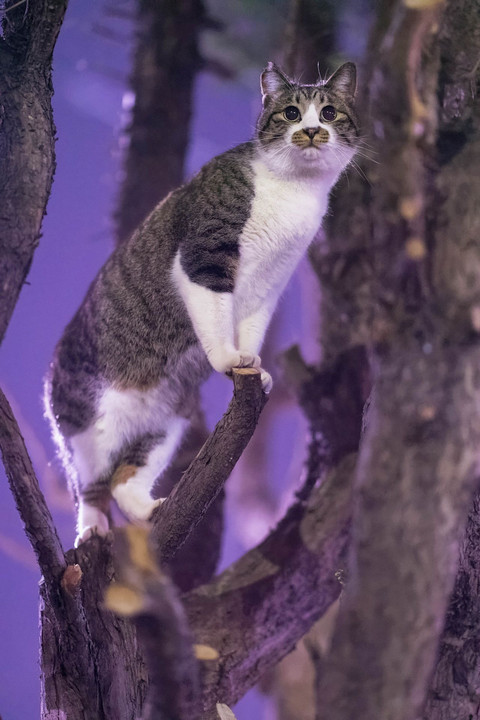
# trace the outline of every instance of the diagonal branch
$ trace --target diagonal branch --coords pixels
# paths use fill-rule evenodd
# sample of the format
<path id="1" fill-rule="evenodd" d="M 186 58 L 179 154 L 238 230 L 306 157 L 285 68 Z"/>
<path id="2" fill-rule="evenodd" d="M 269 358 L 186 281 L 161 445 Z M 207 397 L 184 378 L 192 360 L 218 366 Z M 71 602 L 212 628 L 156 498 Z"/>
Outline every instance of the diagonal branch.
<path id="1" fill-rule="evenodd" d="M 41 571 L 48 584 L 52 585 L 57 583 L 67 565 L 61 544 L 49 510 L 41 491 L 17 423 L 5 395 L 0 389 L 0 447 L 7 476 L 19 512 L 25 527 L 25 531 L 36 554 Z"/>
<path id="2" fill-rule="evenodd" d="M 261 412 L 267 399 L 262 390 L 259 371 L 248 368 L 233 370 L 234 390 L 233 398 L 226 412 L 186 472 L 165 501 L 156 512 L 152 533 L 152 540 L 163 562 L 171 558 L 204 516 L 207 510 L 222 489 L 232 470 L 255 430 Z"/>
<path id="3" fill-rule="evenodd" d="M 348 543 L 351 508 L 351 490 L 356 454 L 345 456 L 327 475 L 323 483 L 315 489 L 307 503 L 301 500 L 294 504 L 279 524 L 261 544 L 244 555 L 212 582 L 189 593 L 183 598 L 187 614 L 196 642 L 213 647 L 221 656 L 203 669 L 203 711 L 212 712 L 217 701 L 233 704 L 249 689 L 255 685 L 264 673 L 286 655 L 340 594 L 341 587 L 334 573 L 343 567 L 343 554 Z"/>

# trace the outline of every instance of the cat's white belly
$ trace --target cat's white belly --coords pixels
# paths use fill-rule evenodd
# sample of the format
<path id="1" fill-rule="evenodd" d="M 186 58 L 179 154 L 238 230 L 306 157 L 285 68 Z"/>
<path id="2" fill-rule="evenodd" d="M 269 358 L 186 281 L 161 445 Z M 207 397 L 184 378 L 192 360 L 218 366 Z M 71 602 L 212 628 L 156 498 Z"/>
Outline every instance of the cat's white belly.
<path id="1" fill-rule="evenodd" d="M 235 317 L 239 320 L 258 310 L 263 303 L 275 304 L 305 251 L 317 232 L 326 209 L 329 187 L 322 188 L 318 181 L 314 183 L 307 180 L 296 182 L 279 178 L 259 161 L 254 166 L 255 173 L 254 182 L 255 193 L 250 215 L 240 238 L 240 255 L 235 284 L 234 297 Z"/>

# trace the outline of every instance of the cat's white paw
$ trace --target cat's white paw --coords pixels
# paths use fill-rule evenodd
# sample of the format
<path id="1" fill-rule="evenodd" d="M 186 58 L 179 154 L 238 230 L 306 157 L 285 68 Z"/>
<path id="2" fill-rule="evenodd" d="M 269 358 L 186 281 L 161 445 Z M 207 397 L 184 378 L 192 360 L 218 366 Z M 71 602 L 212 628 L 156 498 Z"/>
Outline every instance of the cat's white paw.
<path id="1" fill-rule="evenodd" d="M 209 360 L 213 368 L 220 373 L 231 373 L 233 368 L 244 367 L 249 367 L 260 368 L 261 360 L 259 356 L 239 350 L 224 348 L 213 350 L 209 355 Z"/>
<path id="2" fill-rule="evenodd" d="M 267 394 L 269 394 L 273 386 L 273 380 L 271 375 L 266 371 L 262 368 L 260 368 L 262 387 L 263 391 Z"/>
<path id="3" fill-rule="evenodd" d="M 77 526 L 77 535 L 74 544 L 76 548 L 94 535 L 98 535 L 105 538 L 109 531 L 109 524 L 107 516 L 97 507 L 80 502 Z"/>
<path id="4" fill-rule="evenodd" d="M 149 521 L 155 509 L 164 502 L 165 498 L 162 498 L 154 500 L 146 489 L 132 482 L 127 482 L 116 486 L 111 492 L 119 508 L 129 521 L 135 524 L 142 524 Z"/>
<path id="5" fill-rule="evenodd" d="M 101 537 L 105 537 L 108 533 L 108 526 L 106 530 L 97 526 L 87 527 L 77 534 L 74 543 L 74 547 L 77 548 L 91 537 L 97 535 Z"/>

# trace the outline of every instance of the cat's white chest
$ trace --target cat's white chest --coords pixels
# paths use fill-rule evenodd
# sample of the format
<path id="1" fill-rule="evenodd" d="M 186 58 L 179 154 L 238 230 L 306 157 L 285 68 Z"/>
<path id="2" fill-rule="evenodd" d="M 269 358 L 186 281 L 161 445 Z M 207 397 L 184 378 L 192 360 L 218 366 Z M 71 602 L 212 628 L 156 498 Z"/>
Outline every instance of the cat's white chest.
<path id="1" fill-rule="evenodd" d="M 254 167 L 254 197 L 249 218 L 243 230 L 240 240 L 240 256 L 235 285 L 235 298 L 239 316 L 244 315 L 272 295 L 278 297 L 305 251 L 317 232 L 327 207 L 329 187 L 323 188 L 318 182 L 294 181 L 280 178 L 259 162 Z"/>

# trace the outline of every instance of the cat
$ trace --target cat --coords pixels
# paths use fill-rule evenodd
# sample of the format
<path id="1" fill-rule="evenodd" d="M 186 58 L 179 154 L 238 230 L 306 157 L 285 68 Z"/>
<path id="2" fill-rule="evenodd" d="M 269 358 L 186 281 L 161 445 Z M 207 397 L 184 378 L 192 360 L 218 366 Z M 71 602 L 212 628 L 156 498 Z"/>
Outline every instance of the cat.
<path id="1" fill-rule="evenodd" d="M 291 79 L 271 62 L 261 74 L 262 107 L 253 139 L 210 160 L 191 181 L 169 194 L 144 221 L 128 241 L 114 251 L 99 272 L 59 342 L 45 382 L 45 409 L 78 501 L 77 546 L 94 533 L 105 535 L 109 529 L 109 503 L 111 495 L 127 518 L 134 522 L 147 522 L 160 501 L 151 497 L 152 484 L 166 469 L 185 432 L 198 400 L 199 387 L 212 370 L 229 374 L 234 367 L 259 367 L 264 392 L 269 392 L 273 383 L 258 354 L 268 325 L 282 291 L 319 228 L 327 208 L 329 192 L 356 152 L 359 134 L 355 106 L 356 72 L 354 63 L 345 63 L 328 80 L 306 85 Z"/>

